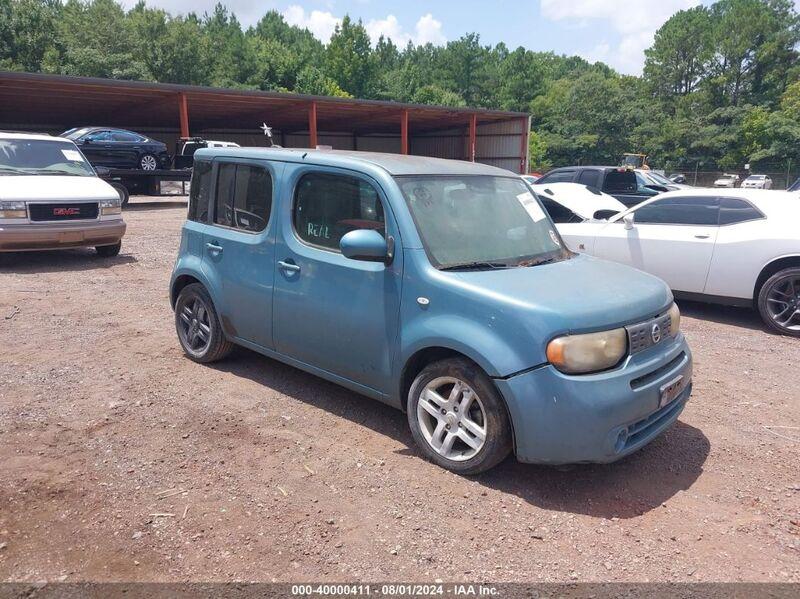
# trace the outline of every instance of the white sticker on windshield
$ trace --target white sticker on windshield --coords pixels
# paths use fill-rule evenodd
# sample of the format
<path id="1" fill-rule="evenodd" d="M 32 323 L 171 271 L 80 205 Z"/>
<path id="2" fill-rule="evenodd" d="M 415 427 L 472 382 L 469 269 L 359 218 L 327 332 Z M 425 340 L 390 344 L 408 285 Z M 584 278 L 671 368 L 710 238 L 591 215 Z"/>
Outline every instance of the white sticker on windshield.
<path id="1" fill-rule="evenodd" d="M 546 218 L 546 216 L 542 208 L 530 192 L 525 192 L 516 196 L 519 201 L 531 217 L 534 222 L 538 222 Z"/>
<path id="2" fill-rule="evenodd" d="M 79 151 L 70 149 L 62 149 L 61 151 L 66 159 L 72 161 L 83 162 L 83 159 Z"/>

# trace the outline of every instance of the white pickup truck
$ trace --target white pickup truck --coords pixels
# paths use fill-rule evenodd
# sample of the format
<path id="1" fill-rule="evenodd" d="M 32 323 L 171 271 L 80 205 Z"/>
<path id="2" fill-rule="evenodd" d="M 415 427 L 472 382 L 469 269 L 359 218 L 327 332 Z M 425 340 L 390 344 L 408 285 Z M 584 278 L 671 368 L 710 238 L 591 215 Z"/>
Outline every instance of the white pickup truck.
<path id="1" fill-rule="evenodd" d="M 117 256 L 127 224 L 122 220 L 120 197 L 116 190 L 97 176 L 94 170 L 74 143 L 67 139 L 42 135 L 0 132 L 0 252 L 55 249 L 78 247 L 95 247 L 98 255 L 105 257 Z"/>

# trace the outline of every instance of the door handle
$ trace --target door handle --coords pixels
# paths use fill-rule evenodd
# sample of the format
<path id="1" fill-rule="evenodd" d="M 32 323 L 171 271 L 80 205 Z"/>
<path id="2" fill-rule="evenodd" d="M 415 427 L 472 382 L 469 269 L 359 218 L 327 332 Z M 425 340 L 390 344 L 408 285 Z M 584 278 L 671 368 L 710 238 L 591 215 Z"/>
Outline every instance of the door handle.
<path id="1" fill-rule="evenodd" d="M 708 234 L 695 234 L 694 237 L 698 239 L 707 239 L 711 236 Z"/>
<path id="2" fill-rule="evenodd" d="M 213 242 L 207 242 L 205 245 L 209 252 L 215 254 L 221 254 L 223 251 L 223 247 Z"/>
<path id="3" fill-rule="evenodd" d="M 300 272 L 300 266 L 296 264 L 290 262 L 284 261 L 279 261 L 278 264 L 279 268 L 287 272 Z"/>

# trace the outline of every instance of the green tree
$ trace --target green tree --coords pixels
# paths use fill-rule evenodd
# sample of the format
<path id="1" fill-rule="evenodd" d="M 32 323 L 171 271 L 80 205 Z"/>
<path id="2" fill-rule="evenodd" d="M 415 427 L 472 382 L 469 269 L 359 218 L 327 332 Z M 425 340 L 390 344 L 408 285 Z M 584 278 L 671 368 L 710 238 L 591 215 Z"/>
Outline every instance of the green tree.
<path id="1" fill-rule="evenodd" d="M 377 69 L 368 34 L 360 20 L 356 24 L 346 15 L 343 19 L 341 25 L 337 25 L 326 51 L 326 74 L 335 81 L 340 88 L 355 97 L 366 98 L 372 97 L 376 90 L 375 77 Z"/>

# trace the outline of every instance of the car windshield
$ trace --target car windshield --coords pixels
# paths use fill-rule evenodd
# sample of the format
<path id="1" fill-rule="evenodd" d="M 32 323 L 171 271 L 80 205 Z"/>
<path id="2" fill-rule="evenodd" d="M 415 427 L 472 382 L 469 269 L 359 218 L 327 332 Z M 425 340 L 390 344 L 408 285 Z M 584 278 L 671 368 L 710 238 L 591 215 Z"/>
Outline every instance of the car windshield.
<path id="1" fill-rule="evenodd" d="M 55 140 L 21 139 L 0 139 L 0 176 L 15 175 L 58 175 L 81 176 L 95 176 L 94 171 L 74 144 L 70 142 Z"/>
<path id="2" fill-rule="evenodd" d="M 565 247 L 552 222 L 537 199 L 520 179 L 500 176 L 435 176 L 406 176 L 397 178 L 429 258 L 435 267 L 442 269 L 485 269 L 536 265 L 541 263 L 568 258 L 571 254 Z"/>
<path id="3" fill-rule="evenodd" d="M 658 185 L 662 185 L 666 186 L 673 185 L 673 182 L 659 174 L 654 172 L 648 172 L 646 175 Z"/>
<path id="4" fill-rule="evenodd" d="M 760 180 L 764 180 L 766 176 L 762 175 L 752 175 L 748 177 L 748 180 L 752 180 L 755 181 Z"/>

